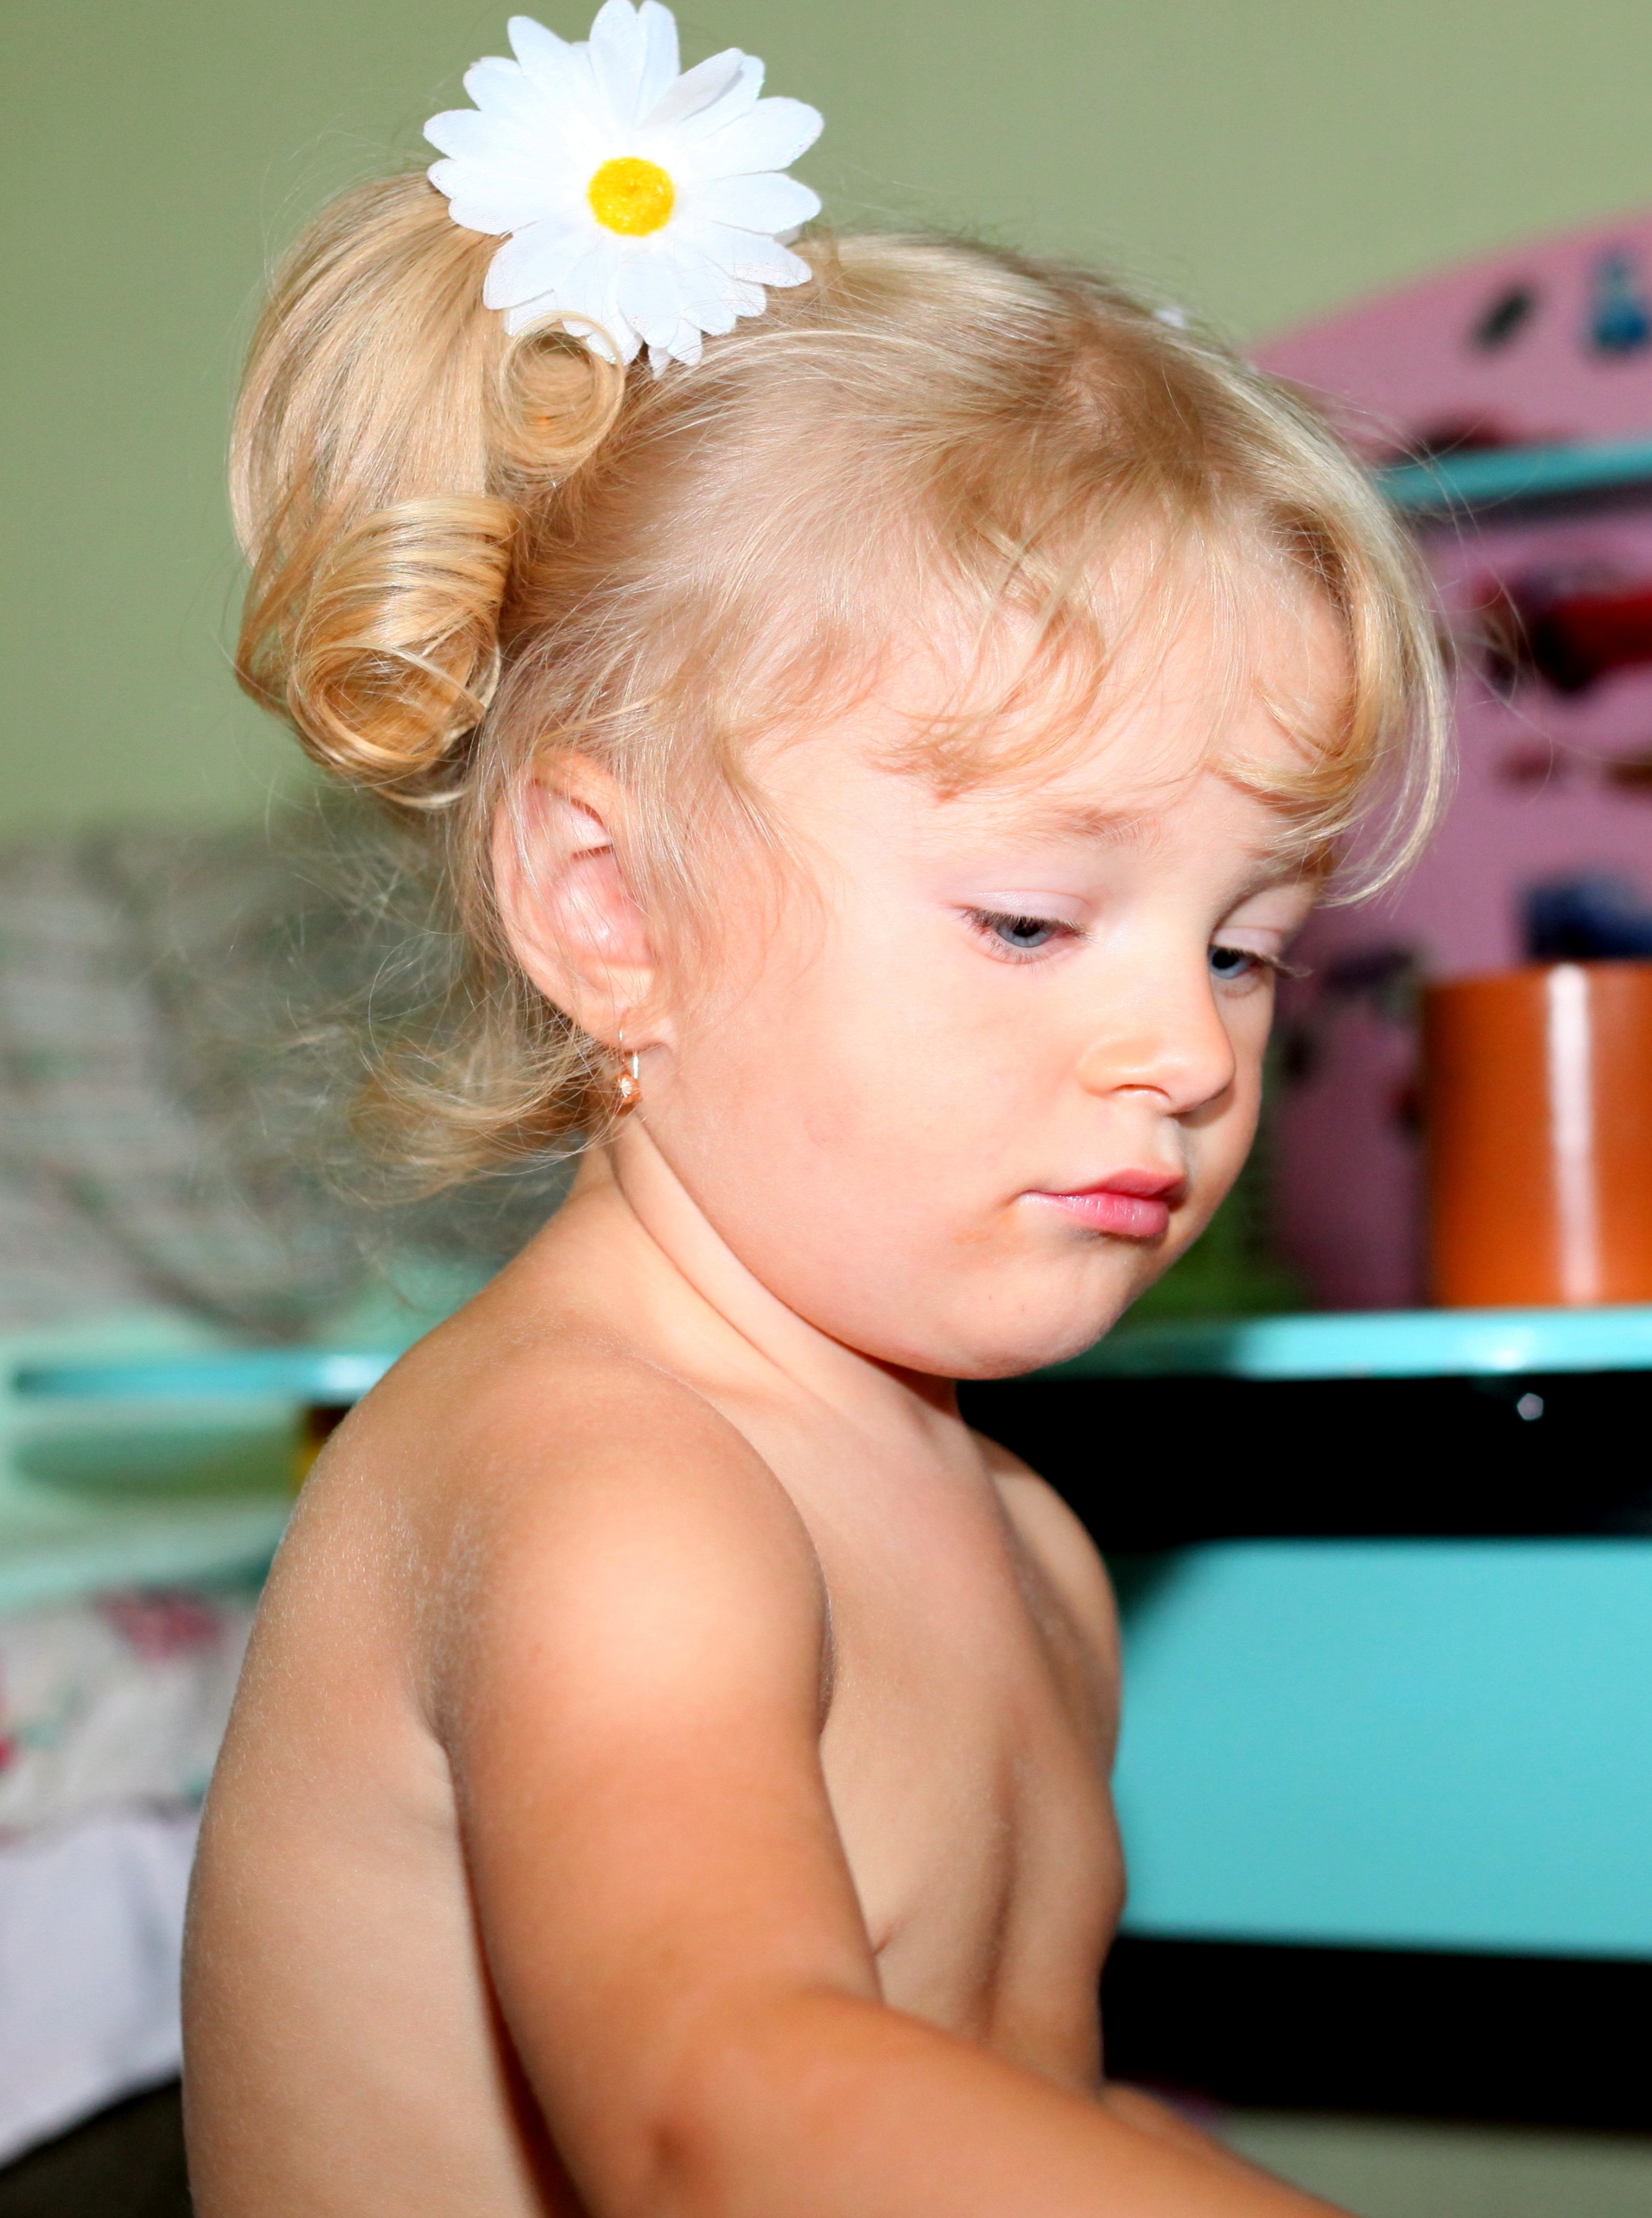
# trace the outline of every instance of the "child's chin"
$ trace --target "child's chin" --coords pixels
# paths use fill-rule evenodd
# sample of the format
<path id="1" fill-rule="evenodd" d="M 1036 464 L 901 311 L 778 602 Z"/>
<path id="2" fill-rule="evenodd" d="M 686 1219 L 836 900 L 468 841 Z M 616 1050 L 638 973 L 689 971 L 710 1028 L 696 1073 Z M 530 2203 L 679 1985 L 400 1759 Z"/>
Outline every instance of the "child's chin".
<path id="1" fill-rule="evenodd" d="M 961 1380 L 986 1380 L 1017 1377 L 1068 1360 L 1089 1349 L 1110 1330 L 1128 1304 L 1123 1301 L 1098 1317 L 1092 1311 L 1079 1317 L 1043 1321 L 1022 1320 L 1021 1328 L 1008 1343 L 995 1336 L 994 1344 L 970 1351 L 952 1373 Z"/>

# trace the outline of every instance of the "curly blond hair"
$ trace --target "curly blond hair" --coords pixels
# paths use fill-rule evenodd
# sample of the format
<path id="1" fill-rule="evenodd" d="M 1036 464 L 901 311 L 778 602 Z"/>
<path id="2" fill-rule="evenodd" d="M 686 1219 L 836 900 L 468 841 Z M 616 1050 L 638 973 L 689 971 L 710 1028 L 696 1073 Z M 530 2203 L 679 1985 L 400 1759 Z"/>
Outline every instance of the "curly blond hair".
<path id="1" fill-rule="evenodd" d="M 325 768 L 424 821 L 455 902 L 462 962 L 430 1037 L 390 1043 L 376 1091 L 403 1157 L 432 1186 L 592 1131 L 606 1054 L 521 976 L 499 927 L 490 871 L 491 827 L 549 749 L 579 748 L 598 759 L 635 798 L 640 829 L 625 860 L 644 907 L 704 903 L 715 822 L 759 815 L 741 768 L 749 734 L 867 683 L 897 623 L 941 603 L 984 643 L 1013 611 L 1025 652 L 987 709 L 937 716 L 925 735 L 927 767 L 953 785 L 1006 762 L 1005 705 L 1062 670 L 1086 704 L 1107 675 L 1111 618 L 1098 583 L 1126 535 L 1194 555 L 1212 590 L 1271 567 L 1321 596 L 1342 629 L 1349 676 L 1340 716 L 1276 799 L 1296 818 L 1305 852 L 1324 856 L 1383 795 L 1389 831 L 1373 877 L 1397 869 L 1419 846 L 1441 791 L 1445 733 L 1437 649 L 1413 551 L 1365 475 L 1303 399 L 1098 274 L 945 239 L 864 236 L 802 243 L 813 280 L 708 345 L 696 369 L 624 372 L 557 329 L 510 338 L 481 294 L 495 240 L 461 230 L 422 175 L 360 187 L 324 210 L 280 270 L 253 343 L 234 437 L 234 511 L 251 567 L 237 671 Z"/>

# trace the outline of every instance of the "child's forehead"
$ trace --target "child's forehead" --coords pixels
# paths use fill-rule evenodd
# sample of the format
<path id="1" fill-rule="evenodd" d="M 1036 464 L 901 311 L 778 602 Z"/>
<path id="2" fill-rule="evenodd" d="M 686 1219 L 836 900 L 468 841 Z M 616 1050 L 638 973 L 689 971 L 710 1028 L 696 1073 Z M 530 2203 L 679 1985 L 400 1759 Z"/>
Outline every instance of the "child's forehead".
<path id="1" fill-rule="evenodd" d="M 1244 715 L 1259 697 L 1333 720 L 1350 676 L 1346 625 L 1324 587 L 1267 549 L 1220 542 L 1167 547 L 1128 544 L 1058 604 L 1039 611 L 1006 602 L 985 610 L 937 597 L 888 623 L 875 659 L 874 697 L 884 709 L 920 730 L 978 726 L 987 751 L 996 737 L 1016 753 L 1016 741 L 1067 727 L 1080 747 L 1165 748 L 1174 724 L 1187 716 L 1205 729 Z"/>
<path id="2" fill-rule="evenodd" d="M 1326 594 L 1262 556 L 1225 562 L 1205 548 L 1175 560 L 1147 548 L 1127 576 L 1112 579 L 1094 631 L 1078 630 L 1053 652 L 1025 614 L 1001 608 L 971 628 L 968 610 L 925 598 L 895 618 L 846 701 L 781 719 L 757 745 L 753 767 L 795 828 L 806 833 L 812 821 L 861 817 L 863 827 L 928 852 L 991 849 L 1006 863 L 1016 852 L 1157 847 L 1185 818 L 1182 803 L 1217 781 L 1245 805 L 1227 812 L 1227 850 L 1287 874 L 1302 851 L 1296 810 L 1278 809 L 1261 796 L 1300 785 L 1341 722 L 1348 675 L 1346 635 Z"/>
<path id="3" fill-rule="evenodd" d="M 1259 887 L 1302 876 L 1303 845 L 1291 813 L 1260 793 L 1214 749 L 1184 746 L 1129 759 L 1103 745 L 1043 769 L 989 769 L 950 788 L 912 764 L 893 762 L 875 747 L 828 743 L 828 759 L 807 745 L 789 748 L 777 758 L 770 796 L 788 828 L 844 859 L 877 851 L 924 871 L 988 869 L 1002 884 L 1043 883 L 1045 871 L 1087 877 L 1098 870 L 1191 866 L 1213 871 L 1223 885 Z"/>
<path id="4" fill-rule="evenodd" d="M 943 669 L 932 639 L 910 649 L 859 732 L 872 759 L 924 780 L 962 816 L 986 815 L 1002 830 L 1031 839 L 1116 843 L 1137 837 L 1204 775 L 1265 769 L 1302 771 L 1336 731 L 1346 697 L 1347 657 L 1341 629 L 1328 605 L 1315 605 L 1304 592 L 1291 606 L 1265 605 L 1254 623 L 1224 623 L 1222 611 L 1195 607 L 1147 639 L 1126 639 L 1101 667 L 1056 658 L 1021 684 L 1005 649 L 963 680 Z"/>

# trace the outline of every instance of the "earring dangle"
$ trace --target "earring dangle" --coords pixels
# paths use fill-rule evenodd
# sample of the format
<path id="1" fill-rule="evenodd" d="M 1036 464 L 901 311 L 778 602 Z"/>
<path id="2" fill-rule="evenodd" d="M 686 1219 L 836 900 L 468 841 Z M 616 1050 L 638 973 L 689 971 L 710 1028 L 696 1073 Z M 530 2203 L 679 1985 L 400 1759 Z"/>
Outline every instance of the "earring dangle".
<path id="1" fill-rule="evenodd" d="M 636 1107 L 641 1098 L 639 1055 L 634 1051 L 625 1050 L 622 1029 L 619 1035 L 618 1044 L 621 1063 L 614 1081 L 614 1113 L 616 1119 L 624 1118 Z"/>

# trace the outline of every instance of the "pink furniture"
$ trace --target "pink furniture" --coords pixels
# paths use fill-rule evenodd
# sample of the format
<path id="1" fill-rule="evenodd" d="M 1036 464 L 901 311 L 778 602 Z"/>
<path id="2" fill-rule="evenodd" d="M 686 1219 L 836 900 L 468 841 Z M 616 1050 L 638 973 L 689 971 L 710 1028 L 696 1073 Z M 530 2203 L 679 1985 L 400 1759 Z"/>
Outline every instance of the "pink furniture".
<path id="1" fill-rule="evenodd" d="M 1426 1298 L 1416 1092 L 1415 982 L 1503 969 L 1526 959 L 1522 906 L 1529 889 L 1556 881 L 1602 878 L 1633 928 L 1640 909 L 1652 934 L 1652 446 L 1644 482 L 1569 498 L 1512 500 L 1419 518 L 1420 539 L 1462 662 L 1456 697 L 1462 760 L 1456 793 L 1434 845 L 1407 882 L 1369 907 L 1322 912 L 1303 944 L 1315 975 L 1284 1009 L 1275 1162 L 1280 1243 L 1326 1307 L 1405 1307 Z M 1457 458 L 1527 445 L 1652 439 L 1652 216 L 1513 249 L 1281 337 L 1259 350 L 1265 365 L 1315 390 L 1374 462 L 1432 454 Z"/>

